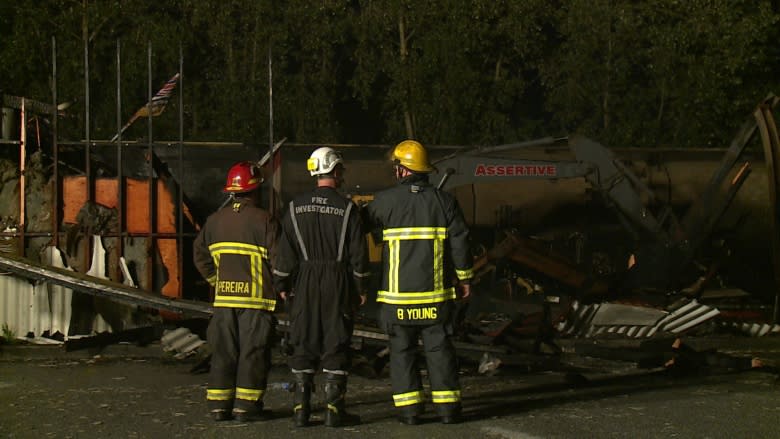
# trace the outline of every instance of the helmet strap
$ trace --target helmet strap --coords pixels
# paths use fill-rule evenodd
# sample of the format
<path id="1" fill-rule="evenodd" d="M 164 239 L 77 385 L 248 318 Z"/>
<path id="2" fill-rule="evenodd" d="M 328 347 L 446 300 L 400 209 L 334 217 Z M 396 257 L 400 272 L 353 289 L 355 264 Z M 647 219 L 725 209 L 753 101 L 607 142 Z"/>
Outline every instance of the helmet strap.
<path id="1" fill-rule="evenodd" d="M 395 165 L 395 176 L 397 180 L 400 180 L 407 177 L 407 176 L 412 175 L 411 171 L 405 167 L 401 165 Z"/>

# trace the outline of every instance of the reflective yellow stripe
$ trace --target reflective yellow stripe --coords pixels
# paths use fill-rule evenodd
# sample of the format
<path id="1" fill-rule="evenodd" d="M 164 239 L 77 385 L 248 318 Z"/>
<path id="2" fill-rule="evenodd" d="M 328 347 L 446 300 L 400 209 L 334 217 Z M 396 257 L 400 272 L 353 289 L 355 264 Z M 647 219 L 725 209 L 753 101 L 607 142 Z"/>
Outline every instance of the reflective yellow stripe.
<path id="1" fill-rule="evenodd" d="M 229 252 L 237 254 L 261 254 L 264 258 L 268 259 L 268 252 L 265 247 L 256 245 L 237 242 L 220 242 L 209 245 L 209 249 L 212 253 L 217 252 L 224 253 Z"/>
<path id="2" fill-rule="evenodd" d="M 235 391 L 234 389 L 207 389 L 207 400 L 223 401 L 232 399 L 234 395 Z"/>
<path id="3" fill-rule="evenodd" d="M 473 270 L 471 268 L 464 270 L 457 270 L 456 268 L 456 274 L 459 280 L 464 280 L 473 278 L 474 276 Z"/>
<path id="4" fill-rule="evenodd" d="M 443 290 L 444 286 L 443 281 L 443 247 L 444 241 L 437 239 L 433 241 L 433 287 L 434 291 L 439 291 Z"/>
<path id="5" fill-rule="evenodd" d="M 383 240 L 387 241 L 394 240 L 407 240 L 420 239 L 427 240 L 440 239 L 442 240 L 447 238 L 447 231 L 446 227 L 410 227 L 408 228 L 393 228 L 383 230 Z"/>
<path id="6" fill-rule="evenodd" d="M 454 289 L 444 289 L 444 241 L 447 237 L 447 227 L 409 227 L 407 228 L 392 228 L 383 230 L 383 240 L 388 242 L 388 291 L 379 291 L 378 302 L 397 304 L 412 304 L 435 303 L 455 298 Z M 433 240 L 433 291 L 429 292 L 415 293 L 400 292 L 399 269 L 401 264 L 400 257 L 400 244 L 401 240 Z"/>
<path id="7" fill-rule="evenodd" d="M 399 245 L 398 241 L 390 241 L 388 244 L 388 288 L 391 290 L 396 290 L 398 287 L 398 271 L 399 259 L 397 255 L 397 250 L 399 249 Z"/>
<path id="8" fill-rule="evenodd" d="M 274 311 L 275 309 L 276 300 L 272 299 L 258 298 L 234 297 L 217 296 L 214 301 L 213 306 L 216 307 L 239 308 L 247 308 Z"/>
<path id="9" fill-rule="evenodd" d="M 419 390 L 402 394 L 393 394 L 394 405 L 397 407 L 401 407 L 416 404 L 423 403 L 423 392 Z"/>
<path id="10" fill-rule="evenodd" d="M 429 303 L 437 303 L 455 299 L 456 298 L 455 289 L 451 287 L 443 290 L 424 292 L 402 292 L 378 291 L 377 296 L 377 302 L 399 305 L 424 304 Z"/>
<path id="11" fill-rule="evenodd" d="M 232 307 L 242 307 L 238 301 L 244 301 L 250 303 L 245 307 L 249 308 L 275 310 L 275 301 L 270 301 L 262 298 L 263 286 L 263 272 L 262 259 L 268 259 L 268 252 L 265 247 L 256 245 L 237 242 L 219 242 L 209 245 L 209 249 L 212 255 L 217 271 L 212 283 L 210 278 L 208 282 L 215 286 L 219 283 L 218 275 L 221 256 L 227 254 L 248 256 L 250 259 L 250 298 L 230 296 L 224 296 L 217 293 L 213 306 Z"/>
<path id="12" fill-rule="evenodd" d="M 215 286 L 217 281 L 217 275 L 215 274 L 212 276 L 211 276 L 206 279 L 207 281 L 210 285 Z"/>
<path id="13" fill-rule="evenodd" d="M 452 390 L 450 391 L 432 391 L 432 403 L 453 403 L 461 401 L 461 390 Z"/>
<path id="14" fill-rule="evenodd" d="M 246 388 L 236 387 L 236 398 L 239 399 L 251 401 L 258 401 L 262 399 L 263 394 L 263 390 L 259 389 L 252 389 Z"/>

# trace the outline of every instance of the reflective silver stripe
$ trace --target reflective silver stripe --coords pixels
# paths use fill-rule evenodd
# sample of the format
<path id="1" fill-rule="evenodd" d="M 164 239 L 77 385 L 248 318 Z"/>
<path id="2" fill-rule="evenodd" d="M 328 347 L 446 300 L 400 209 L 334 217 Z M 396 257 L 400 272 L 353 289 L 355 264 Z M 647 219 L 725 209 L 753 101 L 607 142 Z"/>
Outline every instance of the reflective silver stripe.
<path id="1" fill-rule="evenodd" d="M 290 208 L 290 214 L 295 233 L 298 240 L 299 245 L 301 249 L 304 260 L 308 260 L 308 256 L 298 224 L 295 215 L 294 203 L 292 200 L 289 204 Z"/>
<path id="2" fill-rule="evenodd" d="M 345 211 L 344 218 L 341 230 L 340 239 L 338 249 L 337 262 L 341 262 L 343 253 L 343 250 L 345 243 L 346 236 L 349 217 L 353 204 L 352 202 L 349 202 L 347 207 Z"/>
<path id="3" fill-rule="evenodd" d="M 330 373 L 330 374 L 347 376 L 349 375 L 347 371 L 343 370 L 335 370 L 327 369 L 323 368 L 323 372 L 326 373 Z"/>
<path id="4" fill-rule="evenodd" d="M 372 274 L 369 272 L 365 272 L 361 273 L 354 271 L 353 272 L 353 276 L 355 277 L 362 278 L 368 277 Z"/>
<path id="5" fill-rule="evenodd" d="M 274 274 L 281 277 L 287 277 L 291 274 L 289 273 L 284 272 L 274 269 L 272 270 L 273 274 Z"/>

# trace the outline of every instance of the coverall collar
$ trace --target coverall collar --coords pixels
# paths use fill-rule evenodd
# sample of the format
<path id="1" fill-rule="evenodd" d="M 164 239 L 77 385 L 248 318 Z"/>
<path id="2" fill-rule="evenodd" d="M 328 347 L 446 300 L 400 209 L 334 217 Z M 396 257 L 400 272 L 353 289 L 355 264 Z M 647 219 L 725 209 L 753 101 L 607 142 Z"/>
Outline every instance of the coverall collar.
<path id="1" fill-rule="evenodd" d="M 427 174 L 416 174 L 414 173 L 410 175 L 399 180 L 399 184 L 405 184 L 403 185 L 414 184 L 428 184 L 429 182 Z"/>

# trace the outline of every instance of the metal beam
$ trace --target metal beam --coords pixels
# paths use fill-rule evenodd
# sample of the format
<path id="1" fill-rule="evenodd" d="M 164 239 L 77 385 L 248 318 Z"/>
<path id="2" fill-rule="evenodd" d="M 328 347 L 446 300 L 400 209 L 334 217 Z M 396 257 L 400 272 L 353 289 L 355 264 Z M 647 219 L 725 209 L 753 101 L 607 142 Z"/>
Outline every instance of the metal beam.
<path id="1" fill-rule="evenodd" d="M 105 297 L 115 301 L 181 313 L 187 315 L 201 317 L 208 317 L 213 313 L 210 305 L 202 302 L 180 299 L 173 299 L 166 296 L 158 295 L 110 281 L 96 278 L 80 273 L 55 267 L 40 264 L 26 259 L 9 256 L 0 256 L 0 268 L 30 280 L 50 282 L 77 291 L 97 296 Z"/>

